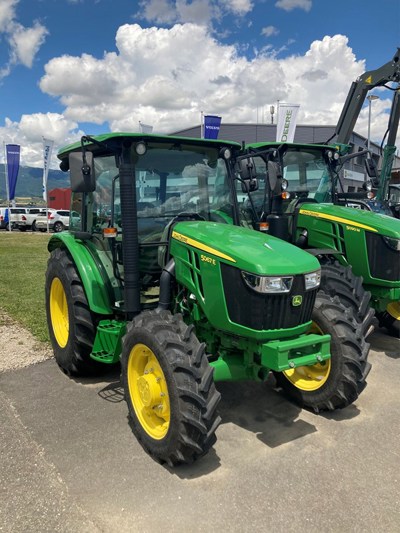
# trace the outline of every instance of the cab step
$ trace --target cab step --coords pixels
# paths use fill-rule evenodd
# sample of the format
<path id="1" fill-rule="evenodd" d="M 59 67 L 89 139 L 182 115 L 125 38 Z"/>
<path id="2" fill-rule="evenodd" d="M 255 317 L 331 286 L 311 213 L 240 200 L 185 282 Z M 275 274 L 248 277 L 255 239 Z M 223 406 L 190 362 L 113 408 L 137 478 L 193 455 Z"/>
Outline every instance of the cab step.
<path id="1" fill-rule="evenodd" d="M 119 362 L 121 351 L 121 341 L 126 329 L 126 323 L 113 320 L 104 320 L 99 322 L 94 343 L 92 352 L 90 356 L 93 359 L 100 362 L 108 364 L 113 364 Z"/>

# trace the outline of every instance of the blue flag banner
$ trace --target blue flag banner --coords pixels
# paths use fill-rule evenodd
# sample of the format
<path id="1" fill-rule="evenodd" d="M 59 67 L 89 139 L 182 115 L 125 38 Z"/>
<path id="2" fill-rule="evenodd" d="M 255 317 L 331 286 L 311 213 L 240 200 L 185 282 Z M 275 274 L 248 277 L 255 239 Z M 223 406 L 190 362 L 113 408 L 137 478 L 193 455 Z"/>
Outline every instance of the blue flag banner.
<path id="1" fill-rule="evenodd" d="M 8 185 L 9 196 L 9 200 L 13 200 L 15 197 L 15 192 L 17 179 L 19 170 L 20 154 L 20 145 L 7 144 L 6 147 L 7 171 Z"/>
<path id="2" fill-rule="evenodd" d="M 205 115 L 204 118 L 204 138 L 209 139 L 217 139 L 219 133 L 221 121 L 221 117 L 217 116 L 209 115 Z"/>
<path id="3" fill-rule="evenodd" d="M 47 183 L 49 168 L 54 141 L 43 138 L 43 155 L 44 159 L 43 176 L 43 198 L 47 203 Z"/>

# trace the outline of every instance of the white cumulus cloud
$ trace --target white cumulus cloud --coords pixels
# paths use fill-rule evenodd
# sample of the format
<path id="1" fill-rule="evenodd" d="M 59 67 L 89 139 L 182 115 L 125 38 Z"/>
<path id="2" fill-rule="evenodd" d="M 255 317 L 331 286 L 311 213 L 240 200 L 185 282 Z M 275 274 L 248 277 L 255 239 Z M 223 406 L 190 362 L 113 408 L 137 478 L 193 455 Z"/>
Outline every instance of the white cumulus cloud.
<path id="1" fill-rule="evenodd" d="M 200 123 L 201 112 L 221 115 L 223 122 L 255 123 L 258 117 L 265 116 L 270 105 L 280 101 L 300 104 L 298 124 L 332 125 L 337 122 L 352 81 L 367 69 L 365 60 L 356 58 L 344 35 L 327 36 L 312 43 L 304 55 L 293 55 L 280 59 L 278 55 L 266 50 L 249 59 L 236 46 L 223 44 L 214 38 L 206 26 L 187 22 L 168 28 L 143 28 L 138 24 L 125 24 L 118 29 L 116 36 L 116 52 L 106 52 L 99 59 L 89 54 L 55 57 L 45 65 L 45 73 L 40 82 L 40 90 L 59 100 L 63 106 L 62 114 L 23 116 L 19 124 L 7 123 L 0 131 L 4 136 L 8 132 L 13 139 L 17 136 L 32 140 L 36 132 L 39 137 L 52 135 L 60 146 L 78 138 L 79 123 L 87 123 L 85 133 L 91 134 L 90 124 L 104 125 L 104 131 L 139 131 L 139 121 L 154 126 L 154 132 L 169 133 Z M 389 102 L 383 98 L 375 103 L 371 130 L 375 139 L 382 138 L 387 125 Z M 363 108 L 355 129 L 366 136 L 367 130 L 367 109 Z"/>
<path id="2" fill-rule="evenodd" d="M 29 68 L 32 67 L 34 58 L 40 47 L 43 43 L 48 32 L 46 28 L 37 22 L 30 28 L 26 28 L 18 24 L 14 24 L 12 30 L 9 35 L 8 39 L 11 46 L 11 62 L 15 64 L 19 63 Z"/>
<path id="3" fill-rule="evenodd" d="M 78 122 L 109 123 L 111 130 L 126 128 L 137 131 L 139 120 L 153 124 L 155 131 L 168 132 L 198 123 L 201 111 L 221 114 L 227 122 L 255 121 L 257 107 L 281 101 L 293 101 L 301 104 L 299 122 L 331 124 L 337 120 L 351 82 L 365 70 L 365 62 L 356 60 L 345 36 L 338 35 L 313 42 L 304 56 L 289 56 L 283 59 L 263 52 L 252 59 L 245 58 L 233 45 L 223 45 L 213 38 L 205 26 L 189 23 L 175 25 L 171 28 L 143 28 L 137 24 L 120 26 L 116 36 L 117 53 L 105 53 L 101 60 L 87 54 L 78 57 L 63 56 L 52 59 L 45 67 L 45 74 L 39 83 L 42 91 L 59 98 L 65 107 L 64 115 L 69 119 Z"/>
<path id="4" fill-rule="evenodd" d="M 19 23 L 16 17 L 16 10 L 19 0 L 0 0 L 0 41 L 4 41 L 8 44 L 9 52 L 9 58 L 5 65 L 0 66 L 0 80 L 9 74 L 13 66 L 21 64 L 26 67 L 31 68 L 35 57 L 42 44 L 43 44 L 48 31 L 44 25 L 35 20 L 32 27 L 26 27 Z"/>
<path id="5" fill-rule="evenodd" d="M 158 24 L 190 23 L 190 22 L 211 27 L 212 21 L 220 19 L 227 14 L 233 14 L 237 16 L 244 16 L 252 11 L 255 3 L 251 0 L 194 0 L 190 1 L 184 0 L 144 0 L 139 3 L 139 9 L 135 16 L 138 20 L 142 19 L 148 22 Z"/>
<path id="6" fill-rule="evenodd" d="M 37 113 L 29 115 L 22 115 L 20 122 L 14 122 L 6 117 L 4 127 L 0 127 L 0 138 L 2 138 L 5 144 L 17 144 L 21 145 L 21 163 L 27 166 L 39 167 L 43 167 L 43 137 L 54 140 L 55 145 L 51 165 L 52 168 L 58 168 L 58 162 L 56 156 L 58 147 L 77 141 L 85 133 L 78 128 L 78 124 L 72 121 L 67 119 L 62 115 L 54 113 Z M 0 161 L 4 162 L 4 153 Z"/>
<path id="7" fill-rule="evenodd" d="M 227 11 L 230 11 L 238 15 L 244 15 L 252 11 L 255 3 L 250 0 L 222 0 L 221 5 L 226 8 Z"/>
<path id="8" fill-rule="evenodd" d="M 136 18 L 141 18 L 151 23 L 162 24 L 173 24 L 177 22 L 184 23 L 189 22 L 193 22 L 206 25 L 210 24 L 213 17 L 218 14 L 218 8 L 216 4 L 209 0 L 194 0 L 190 2 L 183 0 L 178 0 L 174 1 L 168 0 L 144 0 L 139 3 L 140 10 L 135 14 Z"/>
<path id="9" fill-rule="evenodd" d="M 267 26 L 262 29 L 261 34 L 266 36 L 267 37 L 268 37 L 279 34 L 279 31 L 276 27 L 272 26 Z"/>
<path id="10" fill-rule="evenodd" d="M 0 0 L 0 33 L 7 31 L 7 28 L 10 23 L 15 17 L 15 10 L 16 6 L 19 2 L 19 0 Z"/>
<path id="11" fill-rule="evenodd" d="M 276 7 L 284 9 L 286 11 L 291 11 L 294 9 L 298 8 L 308 12 L 311 9 L 312 5 L 312 0 L 278 0 L 275 5 Z"/>

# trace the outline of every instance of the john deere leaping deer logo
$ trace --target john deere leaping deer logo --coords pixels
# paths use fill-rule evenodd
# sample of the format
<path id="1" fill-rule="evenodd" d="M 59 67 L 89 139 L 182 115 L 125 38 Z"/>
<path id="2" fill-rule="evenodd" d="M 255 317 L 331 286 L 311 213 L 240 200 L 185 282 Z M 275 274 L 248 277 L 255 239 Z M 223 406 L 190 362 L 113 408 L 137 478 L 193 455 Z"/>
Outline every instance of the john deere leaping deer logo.
<path id="1" fill-rule="evenodd" d="M 292 297 L 292 306 L 296 307 L 301 305 L 302 303 L 302 296 L 300 295 L 296 295 Z"/>

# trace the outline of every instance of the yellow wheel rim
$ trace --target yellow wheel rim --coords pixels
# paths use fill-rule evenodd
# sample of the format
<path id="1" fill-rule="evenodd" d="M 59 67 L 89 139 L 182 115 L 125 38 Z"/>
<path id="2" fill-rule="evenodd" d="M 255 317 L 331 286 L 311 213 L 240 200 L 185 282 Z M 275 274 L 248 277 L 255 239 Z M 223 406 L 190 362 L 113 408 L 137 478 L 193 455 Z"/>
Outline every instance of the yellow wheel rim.
<path id="1" fill-rule="evenodd" d="M 127 370 L 128 386 L 131 402 L 137 417 L 141 425 L 148 435 L 156 440 L 160 440 L 164 438 L 168 431 L 170 423 L 170 404 L 167 384 L 165 378 L 163 371 L 157 359 L 152 350 L 143 344 L 137 344 L 132 349 L 129 355 Z"/>
<path id="2" fill-rule="evenodd" d="M 386 309 L 387 311 L 391 316 L 397 320 L 400 320 L 400 302 L 392 302 L 388 304 Z"/>
<path id="3" fill-rule="evenodd" d="M 61 348 L 65 347 L 68 341 L 69 331 L 69 320 L 67 299 L 63 285 L 59 278 L 54 278 L 51 284 L 50 293 L 50 308 L 51 324 L 56 341 Z"/>
<path id="4" fill-rule="evenodd" d="M 296 368 L 287 370 L 283 372 L 286 378 L 298 389 L 309 392 L 315 391 L 321 388 L 326 382 L 330 374 L 331 364 L 331 359 L 309 366 L 303 366 Z M 323 334 L 322 330 L 313 322 L 310 333 Z"/>

